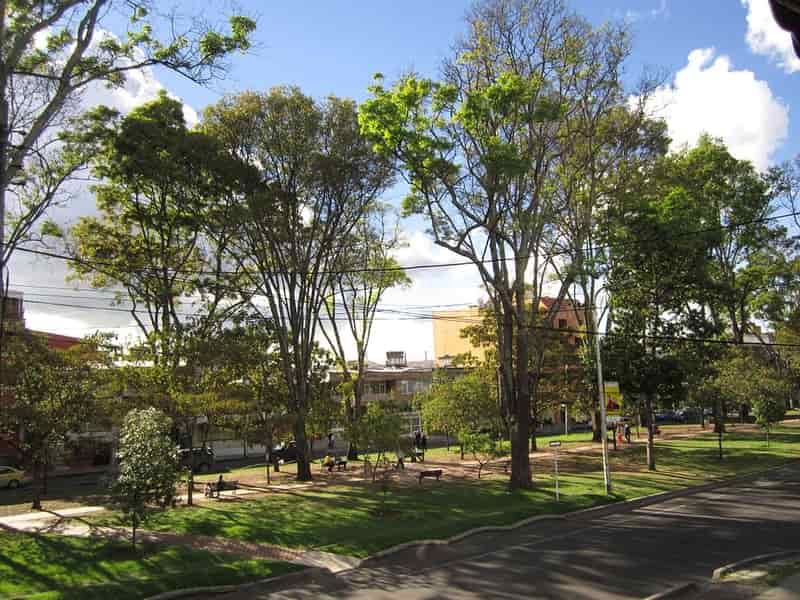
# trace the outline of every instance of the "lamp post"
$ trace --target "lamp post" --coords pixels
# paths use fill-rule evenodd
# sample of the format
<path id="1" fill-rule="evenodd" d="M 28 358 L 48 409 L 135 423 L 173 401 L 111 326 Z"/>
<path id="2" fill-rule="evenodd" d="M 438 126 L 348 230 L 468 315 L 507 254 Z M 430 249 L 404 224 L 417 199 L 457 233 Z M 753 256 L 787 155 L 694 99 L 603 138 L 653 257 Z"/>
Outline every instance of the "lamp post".
<path id="1" fill-rule="evenodd" d="M 562 403 L 561 406 L 563 408 L 564 412 L 564 435 L 568 435 L 569 431 L 568 430 L 568 407 L 566 403 Z"/>

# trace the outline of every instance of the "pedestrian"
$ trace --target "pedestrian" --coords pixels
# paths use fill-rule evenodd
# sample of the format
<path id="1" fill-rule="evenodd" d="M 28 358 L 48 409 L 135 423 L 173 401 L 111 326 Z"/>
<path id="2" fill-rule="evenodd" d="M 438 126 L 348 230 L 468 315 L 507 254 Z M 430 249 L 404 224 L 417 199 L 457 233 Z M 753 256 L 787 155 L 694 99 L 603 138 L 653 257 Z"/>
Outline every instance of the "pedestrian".
<path id="1" fill-rule="evenodd" d="M 396 451 L 397 460 L 396 469 L 403 470 L 404 470 L 404 452 L 402 448 L 398 448 L 397 453 Z"/>
<path id="2" fill-rule="evenodd" d="M 334 435 L 331 431 L 328 434 L 328 449 L 333 449 L 334 447 Z"/>
<path id="3" fill-rule="evenodd" d="M 632 443 L 631 442 L 631 427 L 629 423 L 625 424 L 624 432 L 625 438 L 628 444 Z"/>
<path id="4" fill-rule="evenodd" d="M 421 439 L 421 448 L 423 452 L 424 453 L 427 449 L 427 438 L 425 434 L 422 434 Z"/>
<path id="5" fill-rule="evenodd" d="M 420 430 L 416 430 L 415 432 L 414 441 L 414 445 L 416 449 L 420 449 L 421 447 L 421 434 Z"/>

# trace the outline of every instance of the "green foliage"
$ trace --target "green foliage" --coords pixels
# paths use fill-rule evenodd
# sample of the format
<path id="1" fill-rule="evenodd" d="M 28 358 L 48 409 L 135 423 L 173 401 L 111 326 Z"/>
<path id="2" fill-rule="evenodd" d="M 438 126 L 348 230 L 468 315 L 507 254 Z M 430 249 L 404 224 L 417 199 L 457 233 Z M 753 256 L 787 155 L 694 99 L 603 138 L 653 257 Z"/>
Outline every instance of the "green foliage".
<path id="1" fill-rule="evenodd" d="M 349 423 L 347 428 L 348 438 L 360 448 L 377 453 L 376 463 L 372 472 L 373 483 L 384 464 L 383 473 L 387 470 L 385 466 L 388 461 L 386 454 L 391 451 L 397 450 L 401 442 L 403 423 L 402 417 L 399 413 L 384 406 L 380 403 L 374 402 L 368 405 L 364 414 Z"/>
<path id="2" fill-rule="evenodd" d="M 119 472 L 113 488 L 113 497 L 132 526 L 132 542 L 135 547 L 137 527 L 148 517 L 148 509 L 154 504 L 167 505 L 174 496 L 176 483 L 179 477 L 179 463 L 175 445 L 170 436 L 172 422 L 166 415 L 154 408 L 131 410 L 125 418 L 120 432 L 118 456 L 119 460 Z"/>
<path id="3" fill-rule="evenodd" d="M 6 218 L 0 268 L 5 269 L 15 248 L 24 241 L 34 241 L 54 232 L 48 229 L 39 234 L 37 224 L 46 219 L 50 208 L 69 201 L 70 195 L 64 184 L 76 178 L 89 159 L 96 144 L 52 144 L 57 135 L 67 142 L 72 138 L 73 118 L 83 90 L 93 82 L 113 87 L 124 86 L 129 72 L 156 66 L 165 68 L 199 83 L 207 83 L 222 76 L 226 70 L 225 59 L 232 54 L 248 50 L 256 22 L 242 15 L 231 15 L 227 32 L 210 26 L 199 16 L 188 21 L 151 14 L 142 3 L 113 0 L 14 0 L 4 4 L 4 25 L 2 37 L 4 52 L 3 70 L 0 76 L 0 93 L 7 102 L 7 109 L 0 114 L 0 129 L 11 133 L 2 146 L 4 171 L 0 180 L 0 209 Z M 106 20 L 127 14 L 129 24 L 120 37 L 109 32 Z"/>
<path id="4" fill-rule="evenodd" d="M 504 455 L 500 442 L 494 437 L 487 433 L 477 433 L 465 431 L 459 433 L 459 439 L 463 445 L 465 452 L 470 453 L 479 465 L 478 474 L 480 480 L 483 467 L 492 460 L 496 460 Z"/>
<path id="5" fill-rule="evenodd" d="M 2 395 L 5 400 L 0 416 L 0 426 L 5 431 L 21 431 L 19 450 L 26 465 L 33 470 L 36 489 L 34 507 L 39 508 L 39 495 L 38 480 L 43 467 L 49 464 L 55 450 L 64 444 L 69 432 L 79 430 L 96 414 L 97 401 L 103 386 L 102 375 L 108 364 L 107 356 L 101 346 L 104 341 L 100 338 L 87 338 L 83 343 L 66 351 L 50 349 L 45 340 L 26 332 L 14 331 L 4 334 L 2 353 Z"/>
<path id="6" fill-rule="evenodd" d="M 433 383 L 428 391 L 418 396 L 415 400 L 427 430 L 445 432 L 451 435 L 460 435 L 466 432 L 476 433 L 487 430 L 495 434 L 503 431 L 497 400 L 495 376 L 492 369 L 480 367 L 468 370 L 462 375 L 452 375 L 444 371 L 435 373 Z"/>
<path id="7" fill-rule="evenodd" d="M 305 454 L 305 419 L 311 407 L 312 366 L 319 315 L 334 286 L 335 268 L 340 258 L 349 251 L 353 230 L 391 182 L 391 161 L 374 153 L 359 131 L 355 102 L 331 97 L 319 103 L 296 88 L 276 88 L 262 94 L 247 93 L 225 99 L 206 110 L 204 130 L 222 143 L 230 154 L 262 168 L 260 185 L 239 196 L 241 217 L 235 256 L 250 290 L 267 298 L 267 306 L 252 304 L 254 310 L 268 317 L 274 324 L 281 357 L 281 369 L 288 388 L 289 411 L 296 416 L 295 433 L 300 452 L 298 479 L 311 479 L 310 463 Z"/>

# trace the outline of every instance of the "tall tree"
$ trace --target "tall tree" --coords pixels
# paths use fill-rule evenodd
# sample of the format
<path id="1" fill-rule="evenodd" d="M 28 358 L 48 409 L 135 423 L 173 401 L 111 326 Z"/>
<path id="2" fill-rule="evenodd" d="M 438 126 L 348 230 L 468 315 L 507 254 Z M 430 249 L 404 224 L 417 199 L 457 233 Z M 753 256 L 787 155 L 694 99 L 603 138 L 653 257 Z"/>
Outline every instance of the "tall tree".
<path id="1" fill-rule="evenodd" d="M 391 181 L 389 163 L 373 152 L 359 132 L 355 102 L 332 97 L 319 103 L 295 88 L 277 88 L 263 94 L 248 93 L 225 99 L 205 112 L 206 127 L 235 155 L 261 170 L 261 184 L 243 197 L 241 231 L 234 251 L 252 291 L 266 300 L 266 305 L 255 300 L 251 305 L 274 324 L 281 357 L 281 366 L 288 390 L 288 409 L 295 417 L 295 435 L 299 451 L 298 480 L 311 479 L 310 462 L 307 452 L 305 421 L 313 392 L 312 372 L 319 315 L 333 290 L 334 277 L 354 229 Z"/>
<path id="2" fill-rule="evenodd" d="M 320 329 L 337 360 L 337 364 L 342 374 L 341 390 L 345 396 L 347 404 L 346 417 L 351 420 L 359 418 L 361 414 L 368 349 L 376 312 L 386 292 L 391 288 L 410 285 L 411 281 L 391 254 L 402 245 L 398 224 L 387 222 L 391 213 L 385 205 L 378 204 L 368 209 L 351 233 L 349 247 L 342 255 L 338 266 L 339 272 L 334 276 L 332 293 L 324 303 L 325 312 L 320 321 Z M 350 339 L 355 343 L 355 362 L 347 359 L 347 343 Z M 355 446 L 351 444 L 349 455 L 351 459 L 356 457 Z"/>
<path id="3" fill-rule="evenodd" d="M 51 205 L 59 199 L 65 184 L 82 164 L 82 155 L 63 151 L 56 141 L 56 133 L 75 112 L 83 91 L 94 82 L 115 87 L 124 85 L 127 73 L 153 66 L 163 67 L 203 85 L 223 75 L 226 69 L 225 59 L 230 53 L 248 50 L 256 22 L 243 16 L 231 16 L 229 33 L 212 28 L 199 18 L 183 23 L 177 18 L 149 14 L 154 3 L 148 0 L 1 0 L 0 8 L 3 19 L 0 27 L 0 217 L 0 289 L 5 289 L 6 267 L 17 245 L 29 238 Z M 117 16 L 128 22 L 126 33 L 119 37 L 108 32 L 106 23 Z M 154 32 L 169 32 L 161 38 Z"/>
<path id="4" fill-rule="evenodd" d="M 361 125 L 378 149 L 399 159 L 412 190 L 405 204 L 406 211 L 426 216 L 435 242 L 474 263 L 489 295 L 498 328 L 498 361 L 502 383 L 501 402 L 511 428 L 512 461 L 511 486 L 523 489 L 531 485 L 529 446 L 532 385 L 529 367 L 531 355 L 541 351 L 537 331 L 543 317 L 537 308 L 554 269 L 556 227 L 565 199 L 557 192 L 561 171 L 577 148 L 575 137 L 581 131 L 576 117 L 592 97 L 601 97 L 616 83 L 601 73 L 607 67 L 613 71 L 617 54 L 626 54 L 627 38 L 624 31 L 609 25 L 595 30 L 587 21 L 569 12 L 562 0 L 484 0 L 476 3 L 467 18 L 468 32 L 456 45 L 455 56 L 443 65 L 443 81 L 436 82 L 410 75 L 387 90 L 379 79 L 372 89 L 373 97 L 362 105 Z M 556 296 L 563 299 L 571 280 L 564 277 Z"/>
<path id="5" fill-rule="evenodd" d="M 643 398 L 648 429 L 647 460 L 649 469 L 655 469 L 653 404 L 661 397 L 672 395 L 679 389 L 680 377 L 676 376 L 679 366 L 674 337 L 687 333 L 698 321 L 696 311 L 691 301 L 704 286 L 709 244 L 713 242 L 713 232 L 697 232 L 698 223 L 704 223 L 705 205 L 681 187 L 671 185 L 669 162 L 663 161 L 642 173 L 639 184 L 631 187 L 617 199 L 612 217 L 610 238 L 613 249 L 608 283 L 612 313 L 614 317 L 610 350 L 620 364 L 618 374 L 624 393 L 629 396 Z"/>
<path id="6" fill-rule="evenodd" d="M 122 286 L 118 300 L 130 304 L 130 314 L 147 340 L 151 361 L 171 372 L 182 362 L 180 347 L 187 327 L 196 336 L 235 309 L 235 263 L 225 258 L 234 232 L 234 199 L 254 174 L 233 158 L 207 133 L 187 130 L 181 104 L 162 93 L 158 99 L 135 109 L 125 117 L 101 108 L 90 119 L 86 135 L 92 135 L 99 149 L 93 159 L 93 172 L 101 182 L 93 188 L 101 216 L 82 217 L 71 231 L 77 260 L 70 264 L 76 276 L 97 287 Z M 182 305 L 193 311 L 187 315 L 179 310 Z"/>

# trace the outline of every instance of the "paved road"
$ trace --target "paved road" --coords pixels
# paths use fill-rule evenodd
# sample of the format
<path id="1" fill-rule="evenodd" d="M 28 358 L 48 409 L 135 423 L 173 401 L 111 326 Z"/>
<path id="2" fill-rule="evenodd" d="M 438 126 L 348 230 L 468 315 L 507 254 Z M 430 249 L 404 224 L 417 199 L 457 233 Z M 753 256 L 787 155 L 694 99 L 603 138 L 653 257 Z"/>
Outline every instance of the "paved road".
<path id="1" fill-rule="evenodd" d="M 402 566 L 385 563 L 357 569 L 338 576 L 323 576 L 286 591 L 250 590 L 217 598 L 240 600 L 255 598 L 308 599 L 312 598 L 432 600 L 447 599 L 516 598 L 617 599 L 641 598 L 682 582 L 707 580 L 715 567 L 758 554 L 789 549 L 800 549 L 800 466 L 796 465 L 764 475 L 758 479 L 634 509 L 612 509 L 609 514 L 573 516 L 566 519 L 539 523 L 509 534 L 468 538 L 456 547 L 417 549 L 401 557 Z"/>

